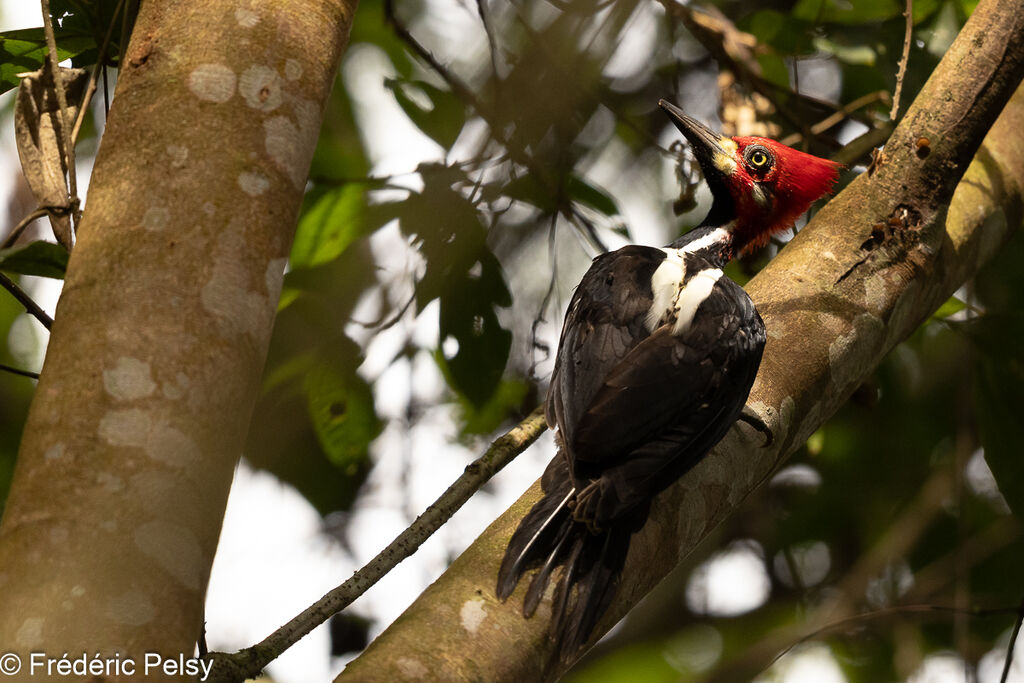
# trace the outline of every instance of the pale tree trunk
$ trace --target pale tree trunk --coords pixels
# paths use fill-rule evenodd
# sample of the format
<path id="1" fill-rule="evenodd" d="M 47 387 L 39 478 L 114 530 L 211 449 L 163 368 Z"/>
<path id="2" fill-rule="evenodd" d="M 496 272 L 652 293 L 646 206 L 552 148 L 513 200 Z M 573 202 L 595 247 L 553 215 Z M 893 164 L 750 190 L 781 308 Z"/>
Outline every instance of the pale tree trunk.
<path id="1" fill-rule="evenodd" d="M 703 462 L 655 500 L 648 524 L 633 539 L 619 591 L 593 638 L 602 635 L 723 520 L 833 413 L 897 343 L 905 338 L 983 264 L 1021 223 L 1024 196 L 1024 91 L 1001 112 L 1024 75 L 1024 0 L 983 0 L 888 142 L 878 165 L 837 195 L 747 288 L 764 318 L 769 337 L 762 365 L 749 402 L 775 433 L 775 445 L 763 449 L 761 436 L 741 424 Z M 484 532 L 414 604 L 338 677 L 338 681 L 480 680 L 518 682 L 552 679 L 562 672 L 547 638 L 550 593 L 531 620 L 520 615 L 526 580 L 504 604 L 494 594 L 497 570 L 505 547 L 518 522 L 540 495 L 536 485 Z M 751 680 L 757 670 L 741 672 L 727 680 Z"/>
<path id="2" fill-rule="evenodd" d="M 31 651 L 55 657 L 99 654 L 143 661 L 145 652 L 192 656 L 202 623 L 204 597 L 230 485 L 255 400 L 300 201 L 326 103 L 352 19 L 355 0 L 268 0 L 183 2 L 150 0 L 142 3 L 92 177 L 90 193 L 30 414 L 0 531 L 0 648 L 21 655 L 27 677 Z"/>

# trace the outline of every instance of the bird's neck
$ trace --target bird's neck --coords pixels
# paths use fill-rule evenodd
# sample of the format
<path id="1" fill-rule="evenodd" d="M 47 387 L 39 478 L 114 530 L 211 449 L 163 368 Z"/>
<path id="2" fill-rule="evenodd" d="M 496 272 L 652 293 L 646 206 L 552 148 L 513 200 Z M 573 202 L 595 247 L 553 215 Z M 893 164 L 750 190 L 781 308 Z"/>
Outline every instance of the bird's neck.
<path id="1" fill-rule="evenodd" d="M 672 242 L 669 247 L 699 256 L 709 263 L 712 267 L 721 268 L 731 260 L 742 248 L 735 238 L 734 222 L 721 225 L 713 225 L 705 222 Z"/>

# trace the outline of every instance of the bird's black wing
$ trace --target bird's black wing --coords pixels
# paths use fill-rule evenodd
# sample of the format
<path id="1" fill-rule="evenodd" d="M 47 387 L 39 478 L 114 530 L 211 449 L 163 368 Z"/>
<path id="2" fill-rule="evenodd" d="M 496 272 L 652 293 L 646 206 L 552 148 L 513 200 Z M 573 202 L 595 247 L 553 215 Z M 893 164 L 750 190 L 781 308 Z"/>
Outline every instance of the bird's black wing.
<path id="1" fill-rule="evenodd" d="M 593 483 L 585 504 L 589 512 L 577 511 L 577 518 L 589 517 L 598 527 L 648 500 L 694 465 L 725 435 L 742 410 L 759 365 L 765 340 L 764 326 L 745 291 L 729 279 L 721 275 L 696 310 L 691 325 L 677 332 L 667 323 L 633 345 L 625 355 L 609 369 L 572 426 L 570 466 L 578 487 Z M 580 348 L 577 353 L 587 357 L 593 350 Z"/>
<path id="2" fill-rule="evenodd" d="M 597 256 L 575 291 L 566 314 L 546 406 L 548 423 L 559 427 L 562 444 L 572 444 L 575 427 L 608 376 L 636 345 L 649 335 L 646 325 L 646 316 L 652 304 L 651 279 L 654 272 L 664 259 L 665 253 L 659 249 L 632 245 Z"/>

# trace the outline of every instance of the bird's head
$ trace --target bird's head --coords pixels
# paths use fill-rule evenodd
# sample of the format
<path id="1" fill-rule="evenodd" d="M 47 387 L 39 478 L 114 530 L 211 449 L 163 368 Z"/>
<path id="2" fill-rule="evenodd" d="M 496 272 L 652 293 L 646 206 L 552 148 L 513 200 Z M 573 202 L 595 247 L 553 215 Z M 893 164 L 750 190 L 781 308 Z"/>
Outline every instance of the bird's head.
<path id="1" fill-rule="evenodd" d="M 837 178 L 841 164 L 796 150 L 770 139 L 758 137 L 730 137 L 719 135 L 664 99 L 659 104 L 691 145 L 715 200 L 708 219 L 732 232 L 734 249 L 737 254 L 765 245 L 772 235 L 790 228 L 796 219 L 805 212 L 813 202 L 830 191 Z"/>

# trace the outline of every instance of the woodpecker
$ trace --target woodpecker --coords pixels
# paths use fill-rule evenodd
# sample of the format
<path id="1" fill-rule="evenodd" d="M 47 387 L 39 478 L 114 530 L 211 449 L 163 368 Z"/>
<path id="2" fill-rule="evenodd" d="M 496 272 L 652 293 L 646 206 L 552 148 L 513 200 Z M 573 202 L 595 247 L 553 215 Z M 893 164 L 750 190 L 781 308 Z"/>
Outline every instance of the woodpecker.
<path id="1" fill-rule="evenodd" d="M 771 236 L 787 228 L 836 182 L 840 165 L 759 137 L 720 136 L 664 99 L 658 103 L 690 144 L 713 196 L 712 210 L 700 225 L 662 249 L 632 244 L 596 257 L 573 295 L 566 314 L 546 404 L 546 420 L 556 433 L 557 453 L 542 475 L 543 497 L 522 520 L 509 543 L 499 571 L 496 595 L 507 600 L 525 572 L 537 568 L 524 597 L 523 616 L 533 615 L 557 566 L 563 567 L 554 592 L 550 630 L 555 655 L 567 663 L 579 653 L 615 594 L 632 535 L 645 524 L 651 500 L 699 462 L 724 436 L 737 420 L 743 419 L 771 434 L 760 420 L 742 413 L 761 360 L 766 337 L 764 324 L 747 293 L 723 273 L 724 266 L 735 257 L 765 244 Z"/>

